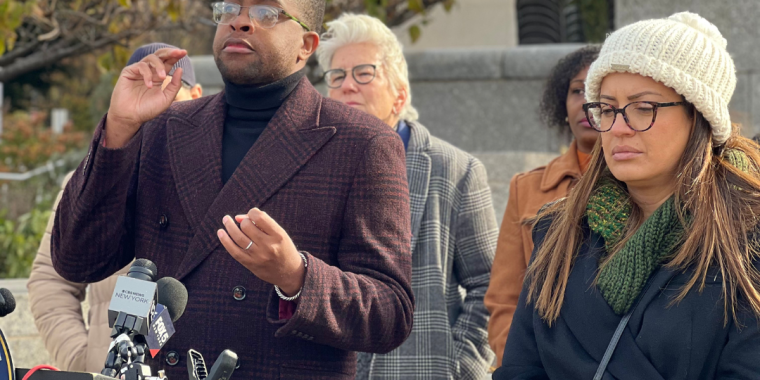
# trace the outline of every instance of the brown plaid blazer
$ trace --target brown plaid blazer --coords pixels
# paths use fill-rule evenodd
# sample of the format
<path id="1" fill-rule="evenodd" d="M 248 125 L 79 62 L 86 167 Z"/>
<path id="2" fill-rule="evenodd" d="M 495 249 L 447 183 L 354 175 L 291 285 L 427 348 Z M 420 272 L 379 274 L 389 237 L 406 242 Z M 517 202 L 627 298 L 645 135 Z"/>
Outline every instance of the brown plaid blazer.
<path id="1" fill-rule="evenodd" d="M 222 135 L 226 104 L 224 94 L 178 103 L 143 127 L 125 147 L 113 151 L 100 145 L 104 122 L 97 128 L 89 153 L 68 184 L 57 211 L 52 241 L 52 258 L 55 269 L 69 281 L 94 282 L 106 278 L 136 257 L 154 260 L 161 276 L 172 276 L 184 282 L 190 297 L 186 312 L 175 325 L 177 331 L 150 366 L 166 369 L 169 379 L 187 379 L 186 356 L 190 347 L 202 352 L 210 363 L 225 349 L 233 349 L 241 358 L 234 379 L 353 379 L 357 351 L 387 353 L 401 344 L 411 331 L 414 300 L 411 289 L 410 210 L 403 144 L 395 132 L 377 119 L 321 96 L 305 78 L 287 99 L 226 185 L 221 182 Z M 224 215 L 242 214 L 256 205 L 269 214 L 287 231 L 300 251 L 306 253 L 309 262 L 303 291 L 295 314 L 289 321 L 278 320 L 278 299 L 271 285 L 260 280 L 228 255 L 216 236 Z M 181 361 L 175 367 L 164 363 L 168 352 L 178 352 Z"/>

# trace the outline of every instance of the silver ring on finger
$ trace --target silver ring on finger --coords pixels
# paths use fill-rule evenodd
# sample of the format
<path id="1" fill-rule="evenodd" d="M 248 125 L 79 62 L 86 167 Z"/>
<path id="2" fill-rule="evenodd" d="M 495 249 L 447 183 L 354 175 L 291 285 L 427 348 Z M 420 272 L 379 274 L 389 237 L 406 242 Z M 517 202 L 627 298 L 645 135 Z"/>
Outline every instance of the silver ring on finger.
<path id="1" fill-rule="evenodd" d="M 246 251 L 251 247 L 253 243 L 252 240 L 251 240 L 244 250 L 246 250 Z"/>

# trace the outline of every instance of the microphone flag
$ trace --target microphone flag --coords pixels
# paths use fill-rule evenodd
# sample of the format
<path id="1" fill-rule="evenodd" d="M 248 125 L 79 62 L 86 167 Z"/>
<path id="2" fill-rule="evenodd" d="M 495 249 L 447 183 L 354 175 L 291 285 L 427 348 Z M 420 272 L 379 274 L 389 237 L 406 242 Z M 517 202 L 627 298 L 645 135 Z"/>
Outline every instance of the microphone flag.
<path id="1" fill-rule="evenodd" d="M 8 345 L 5 336 L 0 329 L 0 380 L 15 380 L 15 372 L 13 366 L 12 359 Z"/>
<path id="2" fill-rule="evenodd" d="M 155 313 L 152 319 L 146 341 L 152 358 L 155 357 L 159 351 L 173 334 L 176 333 L 168 310 L 163 304 L 156 304 Z"/>

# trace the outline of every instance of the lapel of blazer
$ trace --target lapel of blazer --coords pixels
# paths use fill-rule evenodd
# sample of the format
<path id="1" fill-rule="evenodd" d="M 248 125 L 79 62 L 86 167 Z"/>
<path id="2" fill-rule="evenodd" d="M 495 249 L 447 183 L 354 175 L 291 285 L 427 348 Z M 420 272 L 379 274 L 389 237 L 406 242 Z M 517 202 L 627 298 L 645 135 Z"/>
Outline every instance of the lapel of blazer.
<path id="1" fill-rule="evenodd" d="M 416 245 L 428 195 L 431 170 L 431 159 L 429 155 L 430 145 L 430 134 L 426 128 L 417 122 L 409 122 L 410 134 L 406 159 L 407 173 L 410 197 L 412 234 L 411 245 L 413 252 Z"/>
<path id="2" fill-rule="evenodd" d="M 220 93 L 216 95 L 198 111 L 185 118 L 175 117 L 169 118 L 167 122 L 167 144 L 172 172 L 178 196 L 189 223 L 197 227 L 213 201 L 222 188 L 221 173 L 221 155 L 222 137 L 226 106 L 224 94 Z"/>
<path id="3" fill-rule="evenodd" d="M 220 190 L 210 198 L 211 203 L 198 225 L 185 257 L 177 270 L 175 278 L 180 279 L 188 274 L 220 245 L 216 232 L 222 226 L 222 218 L 226 215 L 244 214 L 254 207 L 261 207 L 275 192 L 286 184 L 298 171 L 336 132 L 336 128 L 331 126 L 320 126 L 319 117 L 321 109 L 322 97 L 311 85 L 305 77 L 285 101 L 256 142 L 243 159 L 232 176 Z M 221 158 L 214 174 L 216 181 L 221 184 Z M 215 156 L 221 157 L 221 131 L 220 133 Z"/>

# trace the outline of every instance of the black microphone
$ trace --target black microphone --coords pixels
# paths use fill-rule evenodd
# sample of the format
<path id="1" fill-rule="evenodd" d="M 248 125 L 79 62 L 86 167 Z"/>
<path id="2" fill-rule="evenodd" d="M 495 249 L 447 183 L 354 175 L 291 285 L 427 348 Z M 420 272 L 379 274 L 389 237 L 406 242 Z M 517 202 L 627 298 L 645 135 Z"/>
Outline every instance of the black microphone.
<path id="1" fill-rule="evenodd" d="M 157 286 L 155 282 L 157 271 L 155 264 L 146 259 L 137 259 L 131 266 L 126 276 L 119 276 L 109 305 L 108 315 L 109 327 L 114 328 L 112 336 L 133 331 L 141 335 L 147 335 L 151 314 L 155 307 Z"/>
<path id="2" fill-rule="evenodd" d="M 9 290 L 4 288 L 0 288 L 0 317 L 3 317 L 11 313 L 15 310 L 16 304 L 15 299 L 12 294 Z"/>
<path id="3" fill-rule="evenodd" d="M 147 345 L 145 337 L 149 332 L 149 328 L 156 308 L 157 284 L 154 282 L 158 272 L 155 264 L 146 259 L 138 259 L 133 262 L 126 276 L 119 276 L 108 308 L 109 327 L 113 328 L 111 335 L 113 340 L 109 348 L 105 364 L 101 374 L 111 377 L 117 377 L 123 366 L 128 365 L 124 369 L 144 371 L 148 369 L 141 365 L 144 360 Z"/>
<path id="4" fill-rule="evenodd" d="M 229 380 L 231 377 L 234 371 L 238 361 L 238 357 L 236 353 L 227 349 L 222 352 L 215 362 L 211 369 L 209 370 L 209 374 L 206 380 Z"/>
<path id="5" fill-rule="evenodd" d="M 136 259 L 128 271 L 127 276 L 132 278 L 139 279 L 145 281 L 155 282 L 157 275 L 157 268 L 155 264 L 151 261 L 147 259 Z"/>
<path id="6" fill-rule="evenodd" d="M 187 356 L 187 364 L 189 380 L 205 380 L 208 376 L 208 371 L 206 366 L 205 361 L 201 353 L 193 349 L 189 349 Z"/>
<path id="7" fill-rule="evenodd" d="M 9 379 L 7 380 L 15 379 L 15 374 L 10 350 L 6 338 L 0 329 L 0 379 Z M 3 317 L 13 312 L 16 305 L 15 298 L 9 290 L 4 288 L 0 288 L 0 317 Z"/>
<path id="8" fill-rule="evenodd" d="M 236 353 L 228 349 L 223 351 L 217 359 L 210 370 L 207 369 L 203 356 L 197 350 L 190 349 L 187 356 L 188 360 L 187 367 L 190 380 L 229 380 L 233 373 L 238 362 L 238 357 Z"/>

